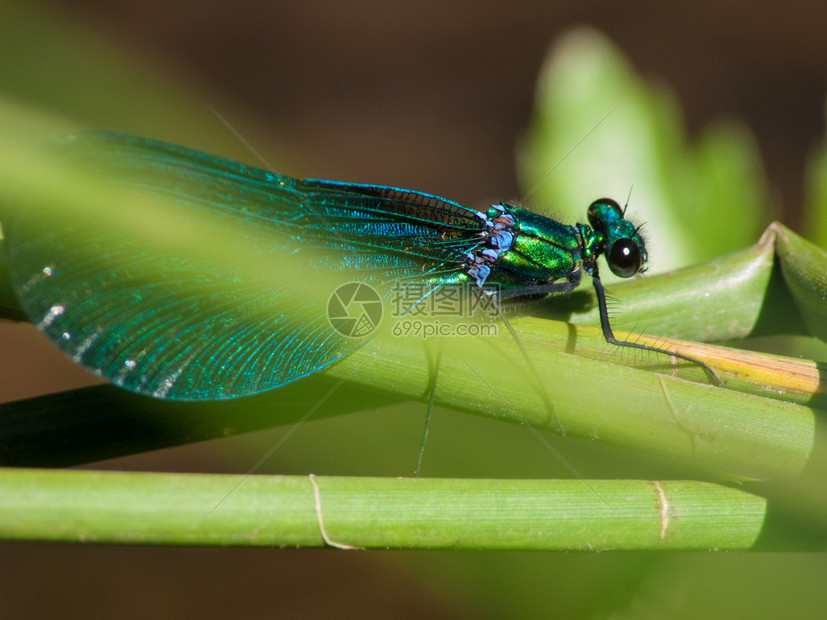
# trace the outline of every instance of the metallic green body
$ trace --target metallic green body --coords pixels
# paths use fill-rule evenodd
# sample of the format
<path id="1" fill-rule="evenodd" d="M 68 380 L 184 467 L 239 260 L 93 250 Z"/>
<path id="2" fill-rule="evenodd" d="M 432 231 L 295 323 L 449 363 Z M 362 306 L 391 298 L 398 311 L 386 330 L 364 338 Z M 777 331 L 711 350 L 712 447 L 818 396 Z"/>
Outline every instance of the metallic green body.
<path id="1" fill-rule="evenodd" d="M 580 237 L 577 227 L 566 225 L 521 208 L 510 208 L 510 213 L 514 215 L 516 221 L 514 242 L 510 250 L 502 255 L 496 266 L 501 270 L 514 275 L 517 280 L 524 283 L 528 280 L 538 282 L 556 280 L 580 268 L 582 262 Z"/>

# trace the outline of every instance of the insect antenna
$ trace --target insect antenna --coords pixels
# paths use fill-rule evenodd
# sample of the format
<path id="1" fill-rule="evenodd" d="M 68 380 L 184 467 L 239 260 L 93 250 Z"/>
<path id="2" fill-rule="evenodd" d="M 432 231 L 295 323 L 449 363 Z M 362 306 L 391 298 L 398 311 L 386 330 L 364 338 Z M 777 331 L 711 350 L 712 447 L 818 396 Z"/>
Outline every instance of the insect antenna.
<path id="1" fill-rule="evenodd" d="M 623 217 L 625 218 L 628 207 L 630 200 L 631 194 L 633 189 L 633 185 L 631 185 L 629 190 L 622 212 Z"/>

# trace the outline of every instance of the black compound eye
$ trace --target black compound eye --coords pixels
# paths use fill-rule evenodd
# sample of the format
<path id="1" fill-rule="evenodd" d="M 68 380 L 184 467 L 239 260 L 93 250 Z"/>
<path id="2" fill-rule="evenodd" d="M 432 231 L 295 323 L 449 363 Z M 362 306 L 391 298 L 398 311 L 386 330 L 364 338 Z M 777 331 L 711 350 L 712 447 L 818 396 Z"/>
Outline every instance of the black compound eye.
<path id="1" fill-rule="evenodd" d="M 617 276 L 626 278 L 631 277 L 638 273 L 641 267 L 642 258 L 639 246 L 632 239 L 620 239 L 614 243 L 608 252 L 606 258 L 611 271 Z"/>

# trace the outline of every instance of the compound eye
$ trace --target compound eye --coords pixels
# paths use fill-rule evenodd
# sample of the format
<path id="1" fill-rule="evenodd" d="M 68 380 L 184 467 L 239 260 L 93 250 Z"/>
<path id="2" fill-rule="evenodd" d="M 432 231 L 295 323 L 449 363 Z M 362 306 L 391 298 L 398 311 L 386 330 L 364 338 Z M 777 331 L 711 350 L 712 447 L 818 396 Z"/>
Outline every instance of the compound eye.
<path id="1" fill-rule="evenodd" d="M 640 270 L 642 261 L 640 249 L 637 243 L 631 239 L 620 239 L 614 243 L 607 254 L 607 262 L 612 272 L 617 276 L 626 278 L 634 276 Z"/>

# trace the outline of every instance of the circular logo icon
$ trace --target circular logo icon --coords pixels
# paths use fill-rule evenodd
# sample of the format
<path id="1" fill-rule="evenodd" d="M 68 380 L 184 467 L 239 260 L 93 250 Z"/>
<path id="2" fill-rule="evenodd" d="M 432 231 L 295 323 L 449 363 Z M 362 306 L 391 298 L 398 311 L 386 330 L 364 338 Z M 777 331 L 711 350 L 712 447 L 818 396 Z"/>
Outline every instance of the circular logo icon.
<path id="1" fill-rule="evenodd" d="M 327 310 L 328 318 L 331 325 L 336 331 L 349 338 L 361 338 L 367 336 L 375 330 L 382 318 L 382 306 L 381 299 L 376 290 L 365 284 L 357 282 L 353 282 L 338 287 L 329 298 Z"/>

